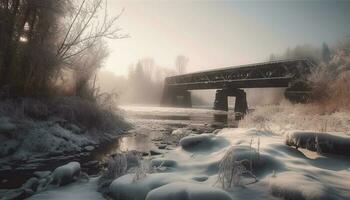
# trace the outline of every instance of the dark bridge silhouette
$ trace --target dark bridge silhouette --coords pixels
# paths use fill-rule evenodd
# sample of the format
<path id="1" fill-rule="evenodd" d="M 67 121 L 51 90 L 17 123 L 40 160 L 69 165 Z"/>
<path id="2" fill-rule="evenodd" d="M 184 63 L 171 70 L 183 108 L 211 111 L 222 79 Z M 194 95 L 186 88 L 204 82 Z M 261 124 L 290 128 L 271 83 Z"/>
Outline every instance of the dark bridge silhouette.
<path id="1" fill-rule="evenodd" d="M 217 89 L 214 105 L 214 109 L 223 110 L 228 110 L 227 99 L 228 96 L 236 96 L 235 107 L 235 112 L 246 113 L 247 109 L 246 93 L 244 92 L 243 88 L 263 88 L 282 87 L 286 88 L 285 95 L 288 99 L 298 102 L 302 102 L 307 100 L 309 93 L 309 88 L 306 84 L 306 75 L 308 75 L 313 65 L 308 59 L 300 59 L 296 60 L 286 60 L 260 63 L 223 68 L 168 77 L 165 79 L 164 90 L 161 105 L 174 106 L 191 107 L 191 99 L 190 90 L 213 89 Z"/>

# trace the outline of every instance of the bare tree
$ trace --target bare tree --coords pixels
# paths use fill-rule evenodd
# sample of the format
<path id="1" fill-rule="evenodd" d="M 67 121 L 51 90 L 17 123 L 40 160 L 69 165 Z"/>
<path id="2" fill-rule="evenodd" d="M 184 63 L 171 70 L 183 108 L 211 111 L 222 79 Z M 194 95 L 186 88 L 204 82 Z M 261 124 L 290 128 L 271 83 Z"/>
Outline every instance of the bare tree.
<path id="1" fill-rule="evenodd" d="M 186 72 L 186 68 L 189 61 L 189 60 L 186 56 L 182 55 L 178 55 L 176 58 L 175 63 L 175 67 L 178 74 L 182 74 Z"/>
<path id="2" fill-rule="evenodd" d="M 79 79 L 75 82 L 87 82 L 101 65 L 103 59 L 106 55 L 106 45 L 104 45 L 104 38 L 115 39 L 120 39 L 128 36 L 124 34 L 120 34 L 120 29 L 116 24 L 123 11 L 118 15 L 114 17 L 109 17 L 107 11 L 107 1 L 103 0 L 83 0 L 79 1 L 71 0 L 2 0 L 0 3 L 0 89 L 7 87 L 11 88 L 13 95 L 45 95 L 50 90 L 52 86 L 62 76 L 62 72 L 65 68 L 71 70 L 73 74 L 79 74 L 79 76 L 74 75 L 73 77 Z"/>
<path id="3" fill-rule="evenodd" d="M 107 8 L 107 1 L 99 0 L 88 0 L 90 1 L 82 0 L 79 6 L 74 6 L 78 8 L 75 13 L 70 20 L 71 21 L 66 29 L 66 32 L 57 50 L 57 55 L 63 62 L 69 66 L 74 66 L 74 57 L 78 56 L 83 53 L 88 49 L 98 44 L 103 38 L 116 39 L 121 39 L 129 36 L 125 34 L 120 34 L 121 29 L 116 25 L 116 21 L 119 19 L 123 12 L 123 9 L 120 14 L 112 18 L 108 17 Z M 103 14 L 100 14 L 103 7 L 104 9 Z"/>

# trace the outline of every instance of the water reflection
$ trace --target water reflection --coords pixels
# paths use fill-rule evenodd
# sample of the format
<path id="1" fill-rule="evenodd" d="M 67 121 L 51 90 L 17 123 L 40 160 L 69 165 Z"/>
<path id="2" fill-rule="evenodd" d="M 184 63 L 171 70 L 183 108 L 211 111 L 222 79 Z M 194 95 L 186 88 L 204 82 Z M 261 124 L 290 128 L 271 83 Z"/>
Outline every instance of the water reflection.
<path id="1" fill-rule="evenodd" d="M 228 120 L 228 115 L 226 114 L 214 114 L 214 122 L 220 122 L 226 124 L 227 124 Z"/>
<path id="2" fill-rule="evenodd" d="M 194 129 L 199 133 L 206 132 L 210 132 L 216 129 L 219 129 L 227 127 L 237 127 L 237 123 L 233 112 L 216 111 L 209 109 L 190 109 L 174 108 L 152 107 L 136 107 L 126 108 L 124 107 L 129 119 L 132 120 L 135 127 L 128 134 L 121 137 L 113 144 L 108 145 L 103 148 L 103 152 L 99 152 L 98 155 L 102 156 L 108 152 L 108 154 L 114 153 L 120 150 L 122 151 L 135 150 L 142 152 L 148 152 L 151 150 L 158 149 L 152 141 L 163 136 L 161 134 L 170 133 L 175 129 L 182 128 Z"/>

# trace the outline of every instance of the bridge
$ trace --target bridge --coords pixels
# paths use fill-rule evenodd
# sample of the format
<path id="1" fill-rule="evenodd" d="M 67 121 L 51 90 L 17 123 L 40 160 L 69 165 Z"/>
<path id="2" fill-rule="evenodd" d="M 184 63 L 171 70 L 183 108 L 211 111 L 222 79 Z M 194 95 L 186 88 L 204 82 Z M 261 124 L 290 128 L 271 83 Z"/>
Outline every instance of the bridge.
<path id="1" fill-rule="evenodd" d="M 168 77 L 165 79 L 163 95 L 161 104 L 167 106 L 191 107 L 191 97 L 190 90 L 217 89 L 214 105 L 214 109 L 221 110 L 228 110 L 227 97 L 232 96 L 236 97 L 235 104 L 235 112 L 245 114 L 248 108 L 247 105 L 246 94 L 243 89 L 246 88 L 286 88 L 285 93 L 286 98 L 296 102 L 303 102 L 308 99 L 310 88 L 306 83 L 306 79 L 311 70 L 314 65 L 308 59 L 298 59 L 296 60 L 286 60 L 258 63 L 217 69 L 198 72 Z"/>

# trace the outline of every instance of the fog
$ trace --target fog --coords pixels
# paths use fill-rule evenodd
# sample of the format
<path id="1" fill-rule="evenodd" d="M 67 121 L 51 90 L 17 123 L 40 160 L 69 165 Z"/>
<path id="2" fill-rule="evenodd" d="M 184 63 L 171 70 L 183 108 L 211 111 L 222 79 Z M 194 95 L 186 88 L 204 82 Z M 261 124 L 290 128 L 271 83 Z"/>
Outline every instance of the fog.
<path id="1" fill-rule="evenodd" d="M 119 20 L 119 26 L 131 37 L 121 40 L 111 40 L 108 44 L 111 52 L 104 65 L 103 71 L 99 72 L 100 91 L 111 91 L 119 93 L 119 103 L 124 104 L 137 104 L 141 102 L 149 104 L 159 104 L 163 85 L 162 81 L 166 76 L 210 69 L 283 59 L 307 57 L 314 62 L 318 62 L 320 56 L 323 42 L 327 43 L 331 48 L 335 46 L 350 33 L 350 27 L 347 25 L 350 11 L 350 3 L 339 1 L 333 3 L 329 1 L 297 2 L 263 2 L 255 1 L 243 2 L 239 1 L 201 2 L 171 1 L 114 1 L 108 0 L 108 9 L 110 13 L 117 13 L 125 9 Z M 259 90 L 251 89 L 246 90 L 249 104 L 254 105 L 279 103 L 283 98 L 283 89 L 268 88 Z M 193 105 L 204 106 L 212 106 L 215 94 L 214 89 L 204 91 L 192 91 Z M 187 58 L 185 71 L 179 70 L 176 66 L 176 57 L 183 54 Z M 148 65 L 141 68 L 136 66 Z"/>

